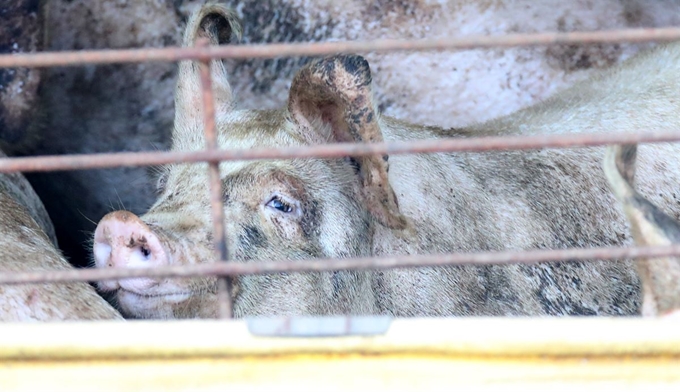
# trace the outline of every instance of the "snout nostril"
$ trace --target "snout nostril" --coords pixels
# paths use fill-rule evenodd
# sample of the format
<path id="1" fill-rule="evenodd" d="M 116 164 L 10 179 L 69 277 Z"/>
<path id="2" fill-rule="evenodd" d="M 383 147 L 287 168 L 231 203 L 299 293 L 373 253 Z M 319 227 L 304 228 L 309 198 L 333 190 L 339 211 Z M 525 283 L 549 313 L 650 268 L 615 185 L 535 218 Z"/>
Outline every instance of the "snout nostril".
<path id="1" fill-rule="evenodd" d="M 151 264 L 160 265 L 167 263 L 164 249 L 158 237 L 148 225 L 135 215 L 124 211 L 109 213 L 99 223 L 94 236 L 94 244 L 95 262 L 97 266 L 117 268 L 138 267 L 147 267 Z"/>

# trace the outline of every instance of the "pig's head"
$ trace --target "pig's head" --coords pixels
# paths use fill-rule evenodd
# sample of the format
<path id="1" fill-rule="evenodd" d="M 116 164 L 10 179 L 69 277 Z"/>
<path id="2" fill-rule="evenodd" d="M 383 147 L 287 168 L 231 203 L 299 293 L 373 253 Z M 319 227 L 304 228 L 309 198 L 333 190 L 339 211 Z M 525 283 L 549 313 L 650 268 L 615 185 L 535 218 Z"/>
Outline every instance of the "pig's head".
<path id="1" fill-rule="evenodd" d="M 402 230 L 407 224 L 388 180 L 388 156 L 377 156 L 352 159 L 305 159 L 238 162 L 223 162 L 220 166 L 229 259 L 245 262 L 260 260 L 295 260 L 322 257 L 345 258 L 372 254 L 374 230 Z M 331 142 L 382 141 L 379 119 L 373 103 L 369 64 L 360 56 L 337 56 L 312 62 L 298 72 L 291 86 L 287 109 L 277 111 L 235 111 L 225 68 L 220 61 L 212 61 L 212 72 L 220 147 L 232 149 L 313 145 Z M 112 212 L 101 220 L 95 232 L 93 253 L 96 268 L 199 264 L 214 261 L 212 228 L 206 164 L 175 164 L 165 167 L 159 181 L 159 199 L 142 218 L 123 211 Z M 292 314 L 374 313 L 376 305 L 369 272 L 345 272 L 246 276 L 232 279 L 235 315 Z M 114 293 L 118 307 L 129 317 L 150 318 L 210 317 L 216 314 L 216 278 L 202 277 L 189 279 L 134 279 L 99 282 L 99 289 Z M 186 61 L 180 64 L 175 102 L 176 109 L 172 150 L 199 150 L 205 147 L 201 93 L 197 64 Z M 185 45 L 192 45 L 197 37 L 206 36 L 214 43 L 226 44 L 238 29 L 232 14 L 222 6 L 209 4 L 190 17 L 185 35 Z"/>

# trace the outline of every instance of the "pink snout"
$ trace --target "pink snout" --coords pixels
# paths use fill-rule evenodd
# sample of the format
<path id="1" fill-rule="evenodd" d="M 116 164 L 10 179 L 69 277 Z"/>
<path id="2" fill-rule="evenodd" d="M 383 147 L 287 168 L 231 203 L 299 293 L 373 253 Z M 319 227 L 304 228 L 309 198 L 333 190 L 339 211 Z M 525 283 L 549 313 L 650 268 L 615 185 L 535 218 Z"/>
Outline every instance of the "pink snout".
<path id="1" fill-rule="evenodd" d="M 126 211 L 116 211 L 108 214 L 101 219 L 95 231 L 93 249 L 95 265 L 98 268 L 140 268 L 167 265 L 168 261 L 166 253 L 159 239 L 145 223 L 133 213 Z M 138 278 L 134 279 L 127 279 L 120 282 L 107 281 L 98 283 L 102 290 L 114 290 L 121 287 L 130 291 L 139 292 L 149 289 L 157 284 L 153 279 L 145 278 Z"/>

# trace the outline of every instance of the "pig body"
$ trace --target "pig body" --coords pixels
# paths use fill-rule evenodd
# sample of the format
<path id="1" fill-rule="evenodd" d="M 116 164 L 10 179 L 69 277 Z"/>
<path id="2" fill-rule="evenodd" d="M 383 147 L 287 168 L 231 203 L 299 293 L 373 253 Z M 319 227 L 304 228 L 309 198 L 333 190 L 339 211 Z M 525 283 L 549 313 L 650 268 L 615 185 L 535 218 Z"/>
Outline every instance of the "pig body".
<path id="1" fill-rule="evenodd" d="M 344 159 L 298 159 L 283 161 L 225 162 L 221 164 L 229 258 L 243 262 L 321 257 L 347 257 L 490 250 L 604 246 L 630 243 L 625 219 L 607 185 L 601 169 L 602 147 L 561 150 L 422 154 Z M 520 112 L 487 122 L 450 130 L 414 124 L 380 114 L 373 96 L 370 65 L 360 56 L 336 56 L 315 61 L 302 68 L 293 79 L 285 110 L 236 110 L 223 63 L 212 62 L 220 146 L 227 148 L 281 147 L 352 141 L 410 140 L 495 135 L 672 130 L 680 128 L 680 103 L 674 96 L 680 85 L 680 43 L 661 46 Z M 389 314 L 399 316 L 487 315 L 629 315 L 639 312 L 639 282 L 630 260 L 556 263 L 552 264 L 404 269 L 384 271 L 346 271 L 241 277 L 232 280 L 236 315 L 307 314 Z M 190 264 L 212 262 L 212 231 L 205 164 L 168 166 L 159 180 L 159 199 L 142 218 L 120 210 L 101 219 L 94 236 L 94 259 L 98 268 Z M 115 292 L 122 312 L 133 317 L 181 318 L 215 316 L 215 279 L 196 279 L 144 279 L 100 283 L 101 290 Z M 675 191 L 680 175 L 679 146 L 667 144 L 641 147 L 639 188 L 673 217 L 680 214 Z M 200 86 L 196 65 L 185 61 L 180 66 L 172 147 L 179 152 L 204 148 Z M 203 7 L 189 22 L 184 41 L 189 46 L 200 32 L 217 43 L 239 31 L 231 13 L 220 6 Z"/>
<path id="2" fill-rule="evenodd" d="M 676 0 L 601 0 L 597 1 L 527 0 L 478 1 L 472 0 L 369 2 L 357 0 L 228 0 L 223 3 L 234 8 L 239 18 L 245 22 L 242 43 L 322 41 L 391 38 L 438 38 L 463 35 L 610 29 L 632 27 L 660 27 L 680 24 L 680 3 Z M 463 126 L 508 114 L 539 101 L 602 68 L 606 68 L 634 54 L 645 44 L 617 44 L 609 45 L 572 45 L 463 51 L 370 53 L 365 56 L 375 71 L 374 96 L 382 113 L 407 121 L 446 127 Z M 42 141 L 26 153 L 34 154 L 61 154 L 168 149 L 171 144 L 174 87 L 176 83 L 176 65 L 169 62 L 128 65 L 108 65 L 46 69 L 42 88 L 44 123 L 40 134 Z M 163 46 L 179 44 L 185 17 L 205 1 L 174 0 L 113 2 L 105 0 L 50 0 L 46 5 L 47 51 Z M 83 265 L 87 259 L 83 245 L 96 222 L 115 206 L 141 215 L 154 201 L 155 172 L 143 168 L 116 169 L 28 174 L 53 219 L 61 245 L 74 262 Z M 285 104 L 294 74 L 309 58 L 281 58 L 227 61 L 237 105 L 243 109 L 275 109 Z"/>
<path id="3" fill-rule="evenodd" d="M 0 174 L 0 272 L 4 273 L 49 270 L 60 270 L 73 268 L 58 250 L 53 228 L 45 209 L 25 178 L 20 174 Z M 0 286 L 0 321 L 8 322 L 27 321 L 36 321 L 122 319 L 121 315 L 110 305 L 87 283 L 19 285 Z"/>

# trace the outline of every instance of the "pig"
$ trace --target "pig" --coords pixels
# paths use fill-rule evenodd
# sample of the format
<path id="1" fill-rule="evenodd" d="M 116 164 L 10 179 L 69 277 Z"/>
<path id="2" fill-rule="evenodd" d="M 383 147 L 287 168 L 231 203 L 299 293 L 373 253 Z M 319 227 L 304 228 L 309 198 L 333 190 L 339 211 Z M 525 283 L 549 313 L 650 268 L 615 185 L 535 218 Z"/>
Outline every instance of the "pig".
<path id="1" fill-rule="evenodd" d="M 73 268 L 57 248 L 57 244 L 52 224 L 42 204 L 28 182 L 20 173 L 0 174 L 0 273 L 5 273 L 50 270 L 63 270 Z M 92 286 L 84 282 L 57 284 L 10 285 L 0 286 L 0 321 L 7 322 L 83 320 L 123 320 L 121 314 L 99 295 Z M 0 157 L 7 157 L 4 153 L 0 152 Z"/>
<path id="2" fill-rule="evenodd" d="M 242 262 L 414 254 L 622 245 L 630 242 L 625 220 L 601 170 L 602 147 L 559 150 L 547 149 L 485 153 L 438 153 L 334 159 L 302 159 L 220 163 L 229 259 Z M 293 80 L 284 109 L 238 110 L 222 61 L 211 62 L 220 147 L 230 149 L 300 146 L 339 142 L 375 142 L 508 135 L 525 135 L 679 129 L 680 102 L 674 96 L 680 85 L 680 43 L 672 43 L 644 53 L 530 107 L 504 117 L 464 127 L 448 129 L 420 125 L 381 114 L 372 91 L 372 75 L 368 62 L 359 55 L 339 55 L 314 60 L 301 68 Z M 528 265 L 432 267 L 378 271 L 343 271 L 234 277 L 231 284 L 235 316 L 282 315 L 382 314 L 395 316 L 636 315 L 640 304 L 639 280 L 631 260 L 597 261 Z M 213 262 L 213 239 L 205 164 L 174 164 L 164 167 L 158 183 L 159 198 L 142 217 L 125 210 L 111 212 L 101 219 L 92 237 L 95 268 L 148 267 Z M 112 294 L 124 316 L 143 318 L 179 318 L 214 317 L 217 311 L 215 277 L 172 279 L 141 278 L 97 283 L 100 291 Z M 678 145 L 669 143 L 640 148 L 640 190 L 666 212 L 677 218 L 680 211 L 675 192 L 680 174 Z M 190 151 L 204 148 L 202 98 L 196 62 L 180 62 L 176 93 L 172 151 Z M 223 6 L 203 6 L 188 22 L 183 45 L 192 46 L 198 36 L 208 37 L 213 44 L 224 44 L 240 30 L 233 13 Z"/>
<path id="3" fill-rule="evenodd" d="M 617 199 L 621 205 L 630 224 L 632 236 L 635 244 L 642 246 L 670 245 L 680 243 L 680 223 L 668 215 L 635 190 L 634 183 L 636 158 L 638 145 L 615 145 L 608 148 L 604 163 L 604 171 L 610 186 Z M 680 259 L 673 257 L 661 257 L 663 258 L 639 259 L 636 263 L 642 286 L 642 300 L 641 315 L 647 317 L 659 317 L 680 318 Z"/>
<path id="4" fill-rule="evenodd" d="M 399 38 L 419 39 L 488 34 L 602 30 L 633 27 L 663 27 L 680 25 L 680 0 L 595 0 L 499 0 L 495 1 L 461 0 L 382 1 L 344 0 L 227 0 L 222 3 L 233 8 L 244 26 L 241 44 Z M 459 127 L 505 115 L 540 101 L 599 70 L 616 64 L 649 45 L 643 44 L 598 44 L 453 51 L 366 53 L 375 73 L 374 94 L 378 107 L 384 114 L 408 121 L 445 127 Z M 170 148 L 173 116 L 173 90 L 178 78 L 175 63 L 148 63 L 138 64 L 45 68 L 41 91 L 39 141 L 20 153 L 24 155 L 71 154 L 119 151 L 166 150 Z M 201 0 L 112 1 L 106 0 L 50 0 L 46 2 L 45 51 L 170 46 L 179 44 L 186 17 L 205 2 Z M 141 215 L 155 201 L 156 170 L 142 167 L 26 174 L 53 218 L 61 248 L 76 265 L 86 266 L 89 256 L 84 245 L 98 222 L 112 208 L 124 208 Z M 273 109 L 285 105 L 293 76 L 310 58 L 279 58 L 230 61 L 226 62 L 237 104 L 244 109 Z"/>
<path id="5" fill-rule="evenodd" d="M 38 103 L 38 88 L 40 83 L 42 70 L 35 68 L 9 68 L 0 70 L 0 146 L 5 153 L 12 154 L 29 148 L 37 142 L 39 123 L 35 120 L 42 117 L 36 114 L 36 107 Z M 31 52 L 42 50 L 43 44 L 43 33 L 44 22 L 40 2 L 32 0 L 16 0 L 9 2 L 4 2 L 0 7 L 0 54 Z"/>

